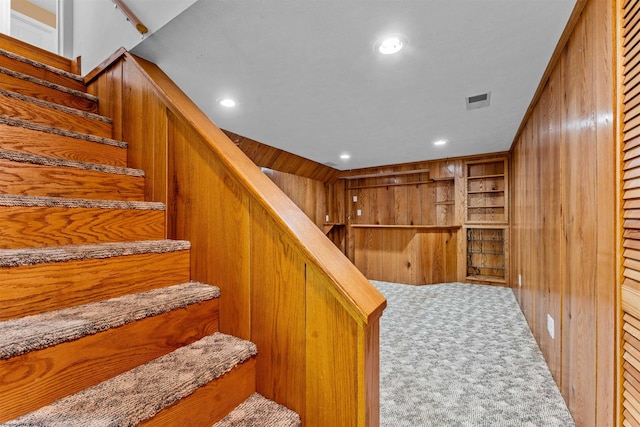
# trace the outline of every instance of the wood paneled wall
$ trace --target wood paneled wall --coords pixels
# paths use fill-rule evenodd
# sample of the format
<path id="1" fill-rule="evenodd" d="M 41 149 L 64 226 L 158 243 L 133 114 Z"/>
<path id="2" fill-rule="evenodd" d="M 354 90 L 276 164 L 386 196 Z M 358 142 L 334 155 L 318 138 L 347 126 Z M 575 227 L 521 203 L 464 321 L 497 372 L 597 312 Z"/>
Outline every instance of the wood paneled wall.
<path id="1" fill-rule="evenodd" d="M 167 237 L 191 241 L 191 279 L 220 286 L 220 331 L 254 341 L 259 349 L 256 364 L 256 384 L 258 392 L 293 409 L 301 415 L 304 426 L 375 426 L 379 424 L 379 317 L 386 304 L 384 298 L 288 197 L 153 64 L 121 51 L 90 75 L 89 90 L 100 97 L 100 112 L 114 119 L 115 135 L 129 141 L 129 166 L 145 169 L 147 176 L 146 199 L 167 202 Z"/>
<path id="2" fill-rule="evenodd" d="M 606 426 L 615 424 L 616 345 L 616 284 L 618 280 L 615 255 L 617 238 L 616 191 L 616 148 L 614 128 L 613 31 L 612 3 L 605 0 L 591 0 L 578 3 L 564 37 L 566 44 L 560 45 L 537 97 L 512 148 L 511 178 L 511 269 L 515 294 L 578 426 Z M 547 330 L 548 316 L 554 319 L 554 339 Z M 518 287 L 517 275 L 521 275 L 522 287 Z"/>

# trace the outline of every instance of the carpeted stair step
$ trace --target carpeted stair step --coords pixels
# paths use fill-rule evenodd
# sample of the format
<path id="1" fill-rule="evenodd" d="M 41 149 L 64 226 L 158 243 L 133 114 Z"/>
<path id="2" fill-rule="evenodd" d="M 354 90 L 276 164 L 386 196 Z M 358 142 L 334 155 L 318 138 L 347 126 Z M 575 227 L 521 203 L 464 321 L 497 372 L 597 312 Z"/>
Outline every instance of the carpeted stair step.
<path id="1" fill-rule="evenodd" d="M 93 199 L 135 201 L 144 200 L 144 172 L 136 169 L 115 167 L 107 165 L 73 161 L 15 152 L 7 150 L 0 150 L 0 193 L 9 194 L 56 197 L 86 198 Z"/>
<path id="2" fill-rule="evenodd" d="M 0 49 L 6 50 L 22 56 L 23 57 L 41 63 L 46 64 L 51 67 L 69 72 L 76 70 L 77 65 L 75 61 L 35 46 L 12 37 L 11 36 L 0 33 Z"/>
<path id="3" fill-rule="evenodd" d="M 201 420 L 211 418 L 209 425 L 216 421 L 216 412 L 230 406 L 236 393 L 231 390 L 240 386 L 247 376 L 255 376 L 253 368 L 249 372 L 237 368 L 249 363 L 257 352 L 255 344 L 219 333 L 215 333 L 191 344 L 78 393 L 59 400 L 50 405 L 6 423 L 6 426 L 132 426 L 150 419 L 149 425 L 195 425 L 194 416 Z M 208 406 L 193 405 L 208 393 L 220 400 L 210 400 Z M 223 392 L 221 385 L 229 387 L 228 392 Z M 157 415 L 157 420 L 151 419 Z"/>
<path id="4" fill-rule="evenodd" d="M 67 87 L 71 89 L 82 91 L 86 90 L 82 76 L 55 67 L 0 48 L 0 67 L 6 68 L 37 78 Z"/>
<path id="5" fill-rule="evenodd" d="M 0 249 L 0 320 L 36 314 L 121 296 L 127 294 L 155 289 L 190 280 L 190 243 L 186 241 L 160 240 L 154 241 L 127 242 L 21 249 Z"/>
<path id="6" fill-rule="evenodd" d="M 213 427 L 227 427 L 250 426 L 273 427 L 297 427 L 301 425 L 301 420 L 299 415 L 293 411 L 279 404 L 264 397 L 258 393 L 254 393 L 220 421 L 216 423 Z"/>
<path id="7" fill-rule="evenodd" d="M 0 322 L 0 423 L 50 404 L 56 400 L 95 385 L 218 331 L 218 288 L 195 281 L 136 294 L 132 294 L 66 309 Z"/>
<path id="8" fill-rule="evenodd" d="M 0 66 L 0 88 L 9 91 L 15 92 L 46 101 L 89 112 L 98 113 L 98 98 L 85 92 L 72 89 L 15 71 Z"/>
<path id="9" fill-rule="evenodd" d="M 122 167 L 127 167 L 127 146 L 126 142 L 76 132 L 0 115 L 0 146 L 5 149 L 23 153 L 40 155 L 48 157 L 92 163 L 99 163 Z"/>
<path id="10" fill-rule="evenodd" d="M 0 89 L 0 114 L 14 118 L 30 121 L 49 126 L 52 126 L 107 138 L 112 138 L 112 126 L 111 119 L 100 115 L 64 106 L 6 90 Z"/>
<path id="11" fill-rule="evenodd" d="M 165 207 L 163 203 L 114 201 L 11 195 L 0 195 L 0 223 L 4 225 L 0 242 L 0 249 L 5 249 L 114 242 L 153 240 L 165 239 Z"/>

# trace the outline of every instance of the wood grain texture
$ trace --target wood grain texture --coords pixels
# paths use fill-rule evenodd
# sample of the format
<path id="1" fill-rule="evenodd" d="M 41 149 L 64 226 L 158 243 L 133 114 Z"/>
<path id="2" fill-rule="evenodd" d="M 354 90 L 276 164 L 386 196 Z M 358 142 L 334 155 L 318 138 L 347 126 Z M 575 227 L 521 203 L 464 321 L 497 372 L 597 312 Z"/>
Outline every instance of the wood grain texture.
<path id="1" fill-rule="evenodd" d="M 256 385 L 257 391 L 267 398 L 280 402 L 300 414 L 306 413 L 304 397 L 314 378 L 306 379 L 303 374 L 306 365 L 305 354 L 305 307 L 309 304 L 305 299 L 305 277 L 307 273 L 307 265 L 291 243 L 278 229 L 263 210 L 252 206 L 251 267 L 252 274 L 251 313 L 252 326 L 251 331 L 251 340 L 260 349 L 256 358 L 257 368 Z"/>
<path id="2" fill-rule="evenodd" d="M 307 271 L 306 297 L 308 302 L 303 327 L 306 341 L 306 376 L 308 380 L 306 390 L 306 407 L 304 425 L 313 426 L 365 426 L 363 404 L 358 405 L 358 399 L 365 399 L 363 385 L 357 383 L 365 381 L 364 377 L 365 371 L 364 366 L 358 366 L 360 351 L 358 351 L 358 329 L 342 306 L 336 302 L 326 287 L 322 285 L 323 277 L 311 266 Z M 376 371 L 370 380 L 375 384 Z M 336 377 L 335 372 L 341 372 L 340 377 Z M 379 393 L 371 388 L 368 392 Z M 356 389 L 359 397 L 354 396 Z"/>
<path id="3" fill-rule="evenodd" d="M 74 168 L 37 165 L 6 160 L 0 160 L 0 192 L 7 194 L 12 194 L 32 196 L 41 196 L 112 200 L 135 201 L 144 200 L 144 177 L 139 177 L 84 170 Z"/>
<path id="4" fill-rule="evenodd" d="M 164 240 L 165 228 L 165 212 L 156 210 L 139 210 L 75 208 L 35 207 L 18 206 L 14 207 L 0 206 L 0 222 L 4 225 L 0 233 L 0 249 L 80 244 L 145 240 Z"/>
<path id="5" fill-rule="evenodd" d="M 18 72 L 37 78 L 67 87 L 71 89 L 82 91 L 86 91 L 86 88 L 82 82 L 46 69 L 37 67 L 31 64 L 17 61 L 2 55 L 0 55 L 0 67 L 6 68 Z"/>
<path id="6" fill-rule="evenodd" d="M 138 321 L 116 328 L 9 359 L 0 361 L 0 422 L 6 421 L 49 404 L 62 397 L 78 392 L 191 343 L 218 330 L 218 300 L 214 299 Z"/>
<path id="7" fill-rule="evenodd" d="M 92 118 L 73 114 L 46 106 L 41 106 L 25 100 L 12 98 L 0 95 L 0 114 L 14 118 L 25 120 L 45 125 L 108 138 L 112 138 L 112 124 Z"/>
<path id="8" fill-rule="evenodd" d="M 139 423 L 140 427 L 150 426 L 171 427 L 179 425 L 184 425 L 196 427 L 209 427 L 221 419 L 237 406 L 249 397 L 255 391 L 255 358 L 250 358 L 229 372 L 200 388 L 193 393 L 160 412 L 149 420 Z"/>
<path id="9" fill-rule="evenodd" d="M 305 414 L 306 394 L 312 383 L 333 388 L 336 378 L 348 377 L 352 373 L 335 371 L 330 383 L 324 384 L 322 378 L 310 378 L 307 372 L 305 329 L 304 320 L 309 303 L 305 297 L 309 284 L 304 279 L 305 265 L 318 268 L 321 285 L 331 287 L 327 291 L 335 305 L 342 307 L 350 326 L 361 330 L 379 317 L 385 305 L 385 300 L 312 221 L 221 131 L 153 64 L 126 53 L 120 61 L 92 80 L 90 91 L 108 91 L 118 94 L 118 83 L 123 91 L 123 99 L 129 98 L 128 88 L 140 90 L 140 95 L 165 106 L 166 118 L 158 108 L 158 136 L 163 134 L 162 125 L 170 143 L 166 149 L 162 139 L 148 147 L 132 147 L 131 164 L 159 165 L 166 164 L 167 174 L 163 181 L 151 176 L 148 183 L 153 188 L 149 194 L 167 194 L 169 236 L 191 240 L 192 246 L 192 278 L 220 286 L 222 296 L 220 302 L 221 330 L 245 338 L 252 338 L 261 349 L 255 366 L 258 390 L 295 410 L 311 425 L 314 421 Z M 121 111 L 123 132 L 128 132 L 127 127 L 149 126 L 137 112 L 137 106 L 127 101 L 110 107 Z M 359 407 L 376 399 L 359 399 L 356 382 L 340 382 L 361 414 L 379 409 Z M 110 80 L 110 72 L 123 64 L 120 83 L 117 74 Z M 357 375 L 364 375 L 365 365 L 357 366 Z M 372 352 L 371 343 L 369 348 L 358 348 L 352 351 Z M 336 328 L 326 333 L 336 334 L 344 328 Z M 344 317 L 323 322 L 344 321 Z M 128 69 L 129 64 L 136 68 L 135 73 Z M 140 77 L 145 81 L 132 83 Z M 323 198 L 315 193 L 316 200 Z"/>
<path id="10" fill-rule="evenodd" d="M 205 144 L 201 137 L 179 118 L 171 114 L 168 121 L 168 135 L 172 142 L 169 153 L 168 232 L 171 238 L 190 240 L 193 250 L 202 255 L 192 257 L 192 278 L 208 283 L 213 283 L 221 288 L 221 331 L 245 339 L 251 339 L 251 300 L 250 201 L 236 181 L 220 164 L 212 153 L 204 149 Z"/>
<path id="11" fill-rule="evenodd" d="M 511 276 L 522 275 L 522 287 L 517 287 L 517 278 L 512 281 L 517 298 L 574 418 L 578 426 L 614 425 L 616 400 L 615 347 L 616 312 L 615 301 L 617 276 L 616 251 L 615 140 L 611 121 L 614 116 L 611 11 L 611 2 L 594 0 L 575 5 L 583 12 L 570 21 L 571 29 L 564 40 L 555 64 L 549 71 L 512 147 Z M 555 340 L 551 339 L 546 329 L 547 314 L 555 319 Z"/>
<path id="12" fill-rule="evenodd" d="M 337 178 L 339 171 L 333 168 L 285 151 L 259 142 L 232 132 L 223 129 L 224 133 L 258 166 L 281 172 L 311 179 L 316 181 L 333 183 Z"/>
<path id="13" fill-rule="evenodd" d="M 4 320 L 102 300 L 136 292 L 140 292 L 190 281 L 189 267 L 190 263 L 189 250 L 163 254 L 147 254 L 118 257 L 104 260 L 89 260 L 71 261 L 64 263 L 64 268 L 60 268 L 61 263 L 49 263 L 18 267 L 0 269 L 0 320 Z"/>
<path id="14" fill-rule="evenodd" d="M 127 167 L 127 149 L 118 147 L 84 140 L 32 130 L 20 127 L 0 124 L 0 143 L 4 149 L 31 154 L 41 155 L 47 157 L 56 158 L 123 167 Z"/>
<path id="15" fill-rule="evenodd" d="M 46 86 L 5 74 L 0 71 L 0 88 L 36 98 L 46 101 L 93 113 L 97 113 L 98 109 L 97 102 L 75 95 Z"/>
<path id="16" fill-rule="evenodd" d="M 377 280 L 416 285 L 422 285 L 457 281 L 457 254 L 458 230 L 449 228 L 440 229 L 435 227 L 431 229 L 427 228 L 412 227 L 352 227 L 352 233 L 355 238 L 355 264 L 369 280 Z"/>
<path id="17" fill-rule="evenodd" d="M 19 55 L 51 66 L 69 72 L 74 72 L 72 69 L 72 60 L 37 47 L 17 39 L 5 34 L 0 33 L 0 49 L 7 50 Z"/>

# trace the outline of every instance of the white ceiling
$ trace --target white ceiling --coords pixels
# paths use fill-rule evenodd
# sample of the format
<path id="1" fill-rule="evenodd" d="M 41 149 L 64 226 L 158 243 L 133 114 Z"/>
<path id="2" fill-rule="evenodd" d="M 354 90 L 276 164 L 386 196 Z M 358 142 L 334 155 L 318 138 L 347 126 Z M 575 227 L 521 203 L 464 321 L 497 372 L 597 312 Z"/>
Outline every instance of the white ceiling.
<path id="1" fill-rule="evenodd" d="M 132 50 L 159 65 L 220 127 L 321 163 L 334 163 L 339 170 L 508 150 L 547 64 L 575 4 L 575 0 L 326 0 L 322 1 L 200 0 Z M 396 55 L 384 56 L 374 52 L 373 43 L 386 33 L 403 33 L 408 39 L 408 46 Z M 491 91 L 491 107 L 467 111 L 464 97 Z M 226 95 L 235 98 L 239 105 L 228 110 L 215 102 Z M 444 147 L 433 147 L 432 141 L 443 137 L 451 141 Z M 344 151 L 352 155 L 346 162 L 339 157 Z"/>

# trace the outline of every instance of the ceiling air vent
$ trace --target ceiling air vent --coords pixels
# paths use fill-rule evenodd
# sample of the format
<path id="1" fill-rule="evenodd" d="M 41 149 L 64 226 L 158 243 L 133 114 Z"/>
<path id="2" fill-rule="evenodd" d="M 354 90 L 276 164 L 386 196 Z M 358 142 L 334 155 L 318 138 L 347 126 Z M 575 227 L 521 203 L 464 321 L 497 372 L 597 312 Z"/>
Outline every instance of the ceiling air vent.
<path id="1" fill-rule="evenodd" d="M 488 107 L 490 104 L 490 100 L 491 92 L 487 92 L 482 94 L 466 97 L 466 106 L 467 110 L 477 109 L 479 108 Z"/>

